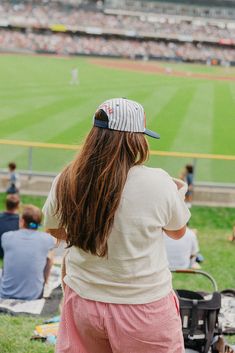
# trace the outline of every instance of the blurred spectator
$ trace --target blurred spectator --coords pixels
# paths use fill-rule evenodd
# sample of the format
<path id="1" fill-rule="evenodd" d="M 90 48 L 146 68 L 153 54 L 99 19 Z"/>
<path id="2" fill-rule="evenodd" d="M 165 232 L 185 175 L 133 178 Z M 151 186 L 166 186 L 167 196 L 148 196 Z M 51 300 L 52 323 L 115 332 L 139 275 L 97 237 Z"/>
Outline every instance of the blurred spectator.
<path id="1" fill-rule="evenodd" d="M 126 14 L 121 15 L 109 14 L 96 9 L 100 7 L 80 7 L 73 3 L 66 6 L 60 2 L 28 2 L 20 1 L 16 4 L 8 1 L 0 3 L 0 21 L 7 22 L 13 28 L 19 28 L 23 30 L 0 30 L 0 48 L 4 50 L 17 50 L 46 51 L 59 54 L 87 54 L 120 56 L 132 58 L 138 57 L 145 58 L 153 58 L 179 59 L 189 61 L 201 61 L 209 63 L 220 62 L 224 65 L 229 66 L 231 62 L 235 61 L 235 28 L 234 23 L 223 20 L 211 21 L 205 18 L 183 17 L 170 17 L 163 14 L 151 14 L 141 13 L 130 16 Z M 66 29 L 74 33 L 79 32 L 85 35 L 72 35 L 64 33 L 52 33 L 46 32 L 40 33 L 40 30 L 49 28 L 55 24 L 60 24 L 62 32 Z M 84 33 L 101 33 L 103 32 L 124 35 L 125 39 L 97 37 L 89 36 Z M 150 38 L 155 36 L 159 40 L 138 41 L 133 38 Z M 168 42 L 161 41 L 161 38 L 165 38 Z M 126 39 L 129 35 L 134 39 Z M 223 42 L 226 46 L 220 46 Z M 210 41 L 211 45 L 205 44 Z"/>
<path id="2" fill-rule="evenodd" d="M 167 255 L 168 260 L 170 269 L 179 269 L 196 268 L 200 267 L 196 261 L 199 253 L 199 247 L 197 237 L 194 231 L 188 227 L 187 227 L 186 231 L 183 237 L 177 240 L 175 240 L 165 235 L 164 238 Z M 202 260 L 202 256 L 200 254 L 199 258 Z"/>
<path id="3" fill-rule="evenodd" d="M 185 196 L 185 201 L 189 208 L 191 207 L 193 196 L 193 185 L 194 173 L 194 169 L 192 165 L 191 164 L 187 164 L 182 172 L 180 176 L 180 178 L 186 182 L 188 186 L 188 190 Z"/>
<path id="4" fill-rule="evenodd" d="M 16 167 L 17 167 L 15 163 L 13 162 L 12 162 L 8 164 L 9 175 L 8 182 L 8 187 L 6 191 L 7 194 L 14 194 L 19 193 L 20 181 L 19 175 L 16 171 Z"/>
<path id="5" fill-rule="evenodd" d="M 24 208 L 20 221 L 20 228 L 19 230 L 7 232 L 2 235 L 2 247 L 4 251 L 3 273 L 0 285 L 0 298 L 6 298 L 28 300 L 34 300 L 42 297 L 45 283 L 47 282 L 53 262 L 53 254 L 52 250 L 55 244 L 53 238 L 47 233 L 41 232 L 37 230 L 42 220 L 42 214 L 40 209 L 32 205 L 27 205 Z"/>
<path id="6" fill-rule="evenodd" d="M 18 215 L 20 200 L 18 195 L 14 194 L 11 194 L 7 196 L 5 204 L 6 209 L 7 210 L 1 213 L 0 214 L 0 258 L 3 258 L 4 253 L 2 248 L 1 243 L 2 234 L 9 231 L 18 230 L 19 228 L 19 215 Z"/>

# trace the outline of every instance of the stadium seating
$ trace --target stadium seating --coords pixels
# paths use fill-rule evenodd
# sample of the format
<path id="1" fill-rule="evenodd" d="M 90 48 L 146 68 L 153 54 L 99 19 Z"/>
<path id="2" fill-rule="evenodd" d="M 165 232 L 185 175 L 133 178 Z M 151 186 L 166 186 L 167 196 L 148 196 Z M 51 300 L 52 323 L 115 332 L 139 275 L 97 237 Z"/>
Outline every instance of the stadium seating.
<path id="1" fill-rule="evenodd" d="M 165 59 L 214 63 L 219 63 L 225 65 L 235 65 L 235 26 L 234 22 L 222 19 L 215 20 L 178 15 L 179 13 L 160 15 L 156 12 L 149 14 L 142 12 L 127 12 L 130 1 L 125 1 L 126 7 L 120 12 L 115 11 L 115 1 L 107 1 L 107 3 L 87 1 L 81 1 L 75 6 L 72 0 L 66 6 L 64 2 L 53 1 L 44 2 L 30 1 L 26 2 L 20 1 L 15 6 L 9 1 L 3 1 L 0 5 L 0 50 L 5 51 L 12 50 L 53 53 L 66 55 L 71 54 L 98 55 L 119 57 L 156 59 Z M 155 7 L 164 6 L 161 2 L 155 1 Z M 141 5 L 141 0 L 134 3 L 136 8 Z M 178 5 L 172 8 L 176 13 L 179 9 Z M 181 1 L 181 10 L 183 11 L 183 1 Z M 144 2 L 150 6 L 152 2 Z M 231 11 L 235 11 L 233 6 Z"/>

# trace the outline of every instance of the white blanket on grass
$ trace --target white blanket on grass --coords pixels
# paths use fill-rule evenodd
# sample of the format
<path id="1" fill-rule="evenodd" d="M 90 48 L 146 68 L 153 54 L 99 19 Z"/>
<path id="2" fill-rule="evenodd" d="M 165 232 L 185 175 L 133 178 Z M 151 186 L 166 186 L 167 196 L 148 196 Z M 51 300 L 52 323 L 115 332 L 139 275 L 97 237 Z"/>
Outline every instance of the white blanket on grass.
<path id="1" fill-rule="evenodd" d="M 52 291 L 56 288 L 61 284 L 60 267 L 54 266 L 53 265 L 49 279 L 48 284 L 45 285 L 43 297 L 42 299 L 34 300 L 29 300 L 7 299 L 1 299 L 0 297 L 0 312 L 2 311 L 11 313 L 15 314 L 19 313 L 23 313 L 35 315 L 40 315 L 42 311 L 46 301 L 46 298 L 50 297 Z M 0 271 L 0 277 L 1 275 L 1 269 Z"/>

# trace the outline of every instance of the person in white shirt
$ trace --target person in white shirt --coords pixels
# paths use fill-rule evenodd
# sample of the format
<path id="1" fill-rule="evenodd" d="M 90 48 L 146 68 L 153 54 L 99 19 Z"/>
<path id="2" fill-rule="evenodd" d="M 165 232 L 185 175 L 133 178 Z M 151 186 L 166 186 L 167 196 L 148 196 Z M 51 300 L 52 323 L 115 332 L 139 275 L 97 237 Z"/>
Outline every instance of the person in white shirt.
<path id="1" fill-rule="evenodd" d="M 45 225 L 49 232 L 57 238 L 66 240 L 69 249 L 66 255 L 65 295 L 61 321 L 56 348 L 56 353 L 131 353 L 183 353 L 183 338 L 177 298 L 172 289 L 172 281 L 165 250 L 163 229 L 170 238 L 179 239 L 185 232 L 190 213 L 184 202 L 184 196 L 188 186 L 182 181 L 174 181 L 163 169 L 149 168 L 143 165 L 148 156 L 148 146 L 145 135 L 155 138 L 159 138 L 158 134 L 145 128 L 145 111 L 139 103 L 123 98 L 117 98 L 106 101 L 98 107 L 93 119 L 93 127 L 87 137 L 80 154 L 62 172 L 55 180 L 43 209 Z"/>
<path id="2" fill-rule="evenodd" d="M 166 250 L 168 260 L 170 269 L 185 269 L 199 267 L 196 261 L 197 255 L 199 252 L 199 247 L 197 237 L 193 230 L 192 231 L 188 226 L 184 235 L 178 240 L 173 239 L 169 237 L 165 233 L 164 239 Z"/>

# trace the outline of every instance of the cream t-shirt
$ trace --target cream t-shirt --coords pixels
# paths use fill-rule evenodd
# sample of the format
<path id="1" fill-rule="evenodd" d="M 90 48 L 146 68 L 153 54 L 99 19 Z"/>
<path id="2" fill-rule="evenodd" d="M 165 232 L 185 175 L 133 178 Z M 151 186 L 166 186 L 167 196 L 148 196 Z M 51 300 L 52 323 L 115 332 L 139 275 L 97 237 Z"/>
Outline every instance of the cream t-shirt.
<path id="1" fill-rule="evenodd" d="M 190 212 L 185 204 L 182 196 L 173 180 L 164 170 L 142 166 L 135 166 L 130 169 L 124 188 L 119 206 L 116 212 L 113 226 L 108 241 L 108 258 L 101 258 L 87 253 L 75 246 L 69 248 L 66 258 L 66 270 L 65 283 L 82 297 L 87 299 L 104 302 L 126 304 L 139 304 L 152 302 L 166 296 L 172 290 L 171 274 L 168 268 L 168 263 L 164 243 L 163 227 L 168 230 L 178 230 L 186 224 L 190 217 Z M 56 201 L 55 192 L 57 177 L 53 184 L 47 200 L 43 208 L 45 228 L 59 228 L 59 221 L 54 215 Z"/>

